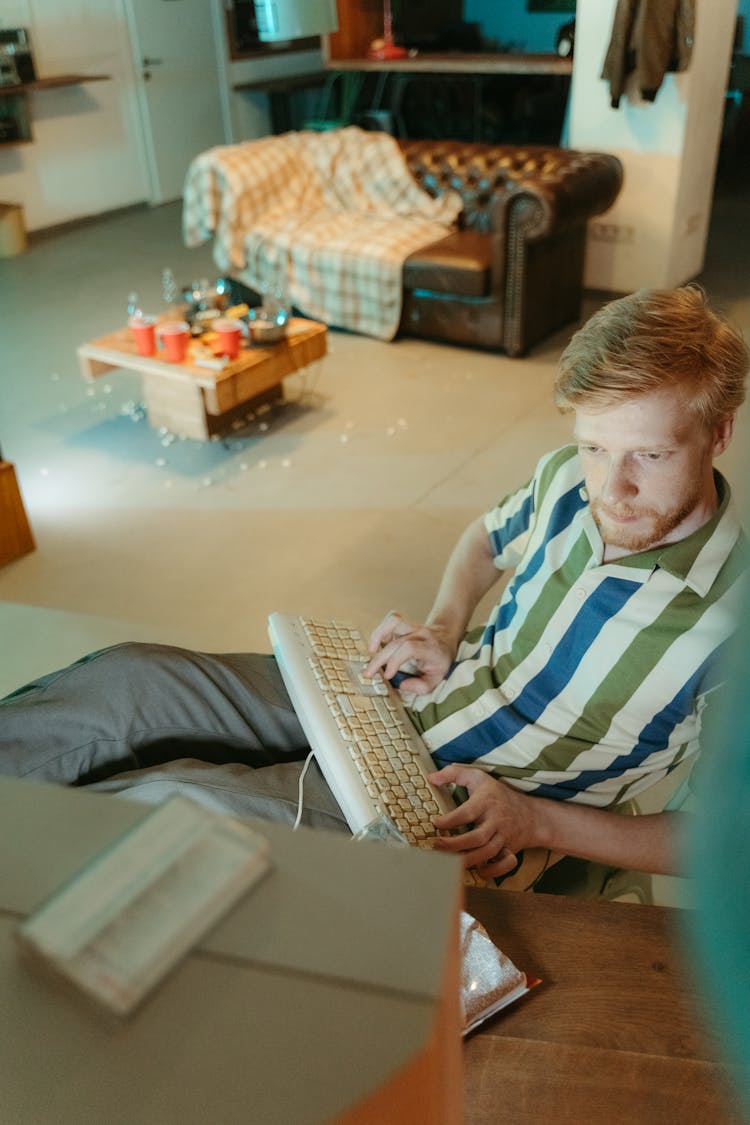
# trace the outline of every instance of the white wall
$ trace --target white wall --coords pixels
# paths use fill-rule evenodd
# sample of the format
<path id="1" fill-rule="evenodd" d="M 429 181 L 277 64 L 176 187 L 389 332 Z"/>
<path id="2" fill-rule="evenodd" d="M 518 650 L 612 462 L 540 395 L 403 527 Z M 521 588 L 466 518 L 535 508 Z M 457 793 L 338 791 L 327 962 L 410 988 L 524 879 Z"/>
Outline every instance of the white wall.
<path id="1" fill-rule="evenodd" d="M 37 75 L 46 77 L 67 73 L 108 74 L 112 80 L 28 94 L 33 143 L 0 147 L 0 199 L 24 204 L 27 227 L 31 230 L 128 205 L 146 199 L 147 183 L 141 148 L 130 51 L 120 0 L 0 0 L 0 27 L 25 27 L 30 30 Z"/>
<path id="2" fill-rule="evenodd" d="M 590 223 L 585 281 L 587 287 L 624 293 L 642 286 L 668 287 L 685 282 L 700 272 L 703 264 L 727 79 L 733 41 L 737 0 L 697 0 L 695 43 L 690 68 L 681 74 L 667 74 L 654 103 L 643 102 L 631 81 L 618 109 L 611 108 L 609 86 L 599 77 L 611 30 L 616 0 L 578 0 L 575 61 L 571 92 L 568 141 L 570 147 L 612 152 L 622 160 L 625 172 L 624 189 L 607 215 Z"/>
<path id="3" fill-rule="evenodd" d="M 0 201 L 23 204 L 27 229 L 32 231 L 141 202 L 149 199 L 149 184 L 138 110 L 136 81 L 123 0 L 0 0 L 0 27 L 24 27 L 30 30 L 37 74 L 44 77 L 69 73 L 108 74 L 110 80 L 28 94 L 34 143 L 0 147 Z M 224 78 L 224 114 L 227 140 L 244 140 L 268 134 L 270 127 L 266 95 L 243 95 L 232 91 L 234 83 L 317 70 L 322 66 L 319 50 L 229 63 L 228 52 L 218 62 Z M 207 0 L 218 7 L 222 32 L 224 24 L 221 0 Z"/>

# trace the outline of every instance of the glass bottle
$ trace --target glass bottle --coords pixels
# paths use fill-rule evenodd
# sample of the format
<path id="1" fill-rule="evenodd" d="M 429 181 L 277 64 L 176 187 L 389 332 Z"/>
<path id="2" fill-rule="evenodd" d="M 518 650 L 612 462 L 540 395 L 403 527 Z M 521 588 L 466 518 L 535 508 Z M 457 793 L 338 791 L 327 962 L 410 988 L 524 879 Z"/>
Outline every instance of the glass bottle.
<path id="1" fill-rule="evenodd" d="M 127 300 L 127 312 L 128 320 L 142 318 L 143 314 L 137 293 L 133 291 L 129 293 Z"/>
<path id="2" fill-rule="evenodd" d="M 170 268 L 165 268 L 162 272 L 162 297 L 167 310 L 167 319 L 174 319 L 180 315 L 177 305 L 177 299 L 179 294 L 179 290 L 175 279 L 173 273 Z"/>

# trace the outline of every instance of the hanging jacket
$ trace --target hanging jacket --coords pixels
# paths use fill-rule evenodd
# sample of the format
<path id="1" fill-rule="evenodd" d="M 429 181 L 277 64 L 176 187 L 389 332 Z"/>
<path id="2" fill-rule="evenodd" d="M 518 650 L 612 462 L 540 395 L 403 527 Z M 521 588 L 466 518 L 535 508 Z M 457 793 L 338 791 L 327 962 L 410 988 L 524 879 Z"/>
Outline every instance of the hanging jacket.
<path id="1" fill-rule="evenodd" d="M 601 77 L 609 82 L 612 107 L 617 109 L 629 75 L 635 73 L 638 90 L 645 100 L 654 101 L 666 71 L 684 71 L 689 65 L 692 52 L 695 17 L 695 0 L 617 0 L 610 42 L 604 62 Z"/>

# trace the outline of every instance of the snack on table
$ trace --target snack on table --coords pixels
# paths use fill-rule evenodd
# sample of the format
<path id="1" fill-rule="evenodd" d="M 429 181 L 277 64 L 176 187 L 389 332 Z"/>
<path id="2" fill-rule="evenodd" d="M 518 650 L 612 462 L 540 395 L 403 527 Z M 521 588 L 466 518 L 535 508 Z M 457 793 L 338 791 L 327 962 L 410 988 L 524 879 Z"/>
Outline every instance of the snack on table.
<path id="1" fill-rule="evenodd" d="M 516 967 L 512 961 L 494 945 L 485 928 L 474 918 L 463 910 L 461 916 L 461 945 L 462 967 L 461 995 L 463 1018 L 463 1036 L 467 1035 L 488 1018 L 526 993 L 538 980 L 528 980 L 526 974 Z"/>

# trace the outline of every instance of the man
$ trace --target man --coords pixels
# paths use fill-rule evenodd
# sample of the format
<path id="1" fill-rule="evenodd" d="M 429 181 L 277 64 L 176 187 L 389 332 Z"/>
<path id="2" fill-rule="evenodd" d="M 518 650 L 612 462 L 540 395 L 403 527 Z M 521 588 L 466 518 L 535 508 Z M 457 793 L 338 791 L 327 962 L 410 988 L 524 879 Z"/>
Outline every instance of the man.
<path id="1" fill-rule="evenodd" d="M 700 289 L 688 287 L 674 291 L 642 291 L 605 306 L 576 334 L 563 355 L 555 392 L 557 405 L 575 415 L 575 444 L 544 457 L 529 483 L 467 529 L 450 558 L 432 610 L 424 626 L 392 613 L 372 633 L 370 671 L 392 676 L 406 665 L 414 670 L 402 683 L 413 719 L 439 767 L 432 780 L 464 788 L 467 799 L 435 822 L 438 829 L 467 829 L 435 841 L 487 877 L 514 876 L 514 886 L 531 886 L 547 865 L 561 855 L 661 873 L 678 869 L 673 813 L 623 817 L 629 800 L 698 752 L 703 709 L 722 679 L 721 657 L 739 613 L 746 549 L 725 481 L 712 467 L 731 439 L 736 411 L 743 399 L 749 355 L 740 335 L 710 309 Z M 0 704 L 0 771 L 155 797 L 185 786 L 227 810 L 290 819 L 297 801 L 297 782 L 307 747 L 272 658 L 249 655 L 213 656 L 154 646 L 107 649 L 16 693 Z M 306 821 L 341 828 L 342 817 L 320 774 L 314 771 L 305 789 Z M 478 602 L 507 568 L 515 572 L 485 626 L 464 635 Z"/>
<path id="2" fill-rule="evenodd" d="M 697 750 L 704 701 L 716 684 L 718 656 L 735 623 L 745 545 L 729 503 L 728 486 L 711 465 L 731 439 L 735 412 L 742 399 L 748 355 L 739 337 L 709 313 L 699 289 L 687 288 L 673 292 L 636 294 L 603 308 L 575 337 L 563 355 L 555 390 L 557 406 L 574 412 L 576 444 L 544 458 L 531 483 L 467 530 L 451 559 L 426 626 L 417 627 L 393 614 L 374 631 L 371 669 L 390 675 L 409 660 L 424 674 L 400 684 L 415 693 L 412 715 L 441 769 L 432 780 L 466 786 L 470 798 L 436 824 L 443 829 L 472 826 L 467 834 L 440 838 L 435 846 L 460 853 L 485 876 L 506 874 L 522 848 L 534 847 L 655 873 L 676 870 L 675 817 L 667 813 L 631 818 L 600 810 L 620 807 Z M 515 576 L 486 626 L 461 643 L 473 609 L 503 568 L 516 566 Z"/>

